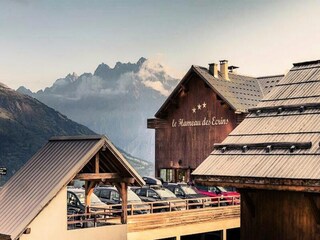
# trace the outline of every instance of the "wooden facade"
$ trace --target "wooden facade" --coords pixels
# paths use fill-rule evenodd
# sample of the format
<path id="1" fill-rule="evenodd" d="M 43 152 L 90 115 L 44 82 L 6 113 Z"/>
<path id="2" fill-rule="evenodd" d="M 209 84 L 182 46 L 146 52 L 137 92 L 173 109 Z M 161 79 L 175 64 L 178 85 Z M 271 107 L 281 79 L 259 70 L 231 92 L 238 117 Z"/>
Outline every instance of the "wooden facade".
<path id="1" fill-rule="evenodd" d="M 319 212 L 320 200 L 319 195 L 315 195 L 311 193 L 288 191 L 251 190 L 245 189 L 241 191 L 242 200 L 241 207 L 241 239 L 258 239 L 262 240 L 279 239 L 306 240 L 319 239 L 320 237 Z"/>
<path id="2" fill-rule="evenodd" d="M 267 240 L 271 239 L 310 240 L 320 240 L 320 160 L 319 156 L 320 128 L 319 118 L 320 114 L 320 60 L 293 64 L 293 68 L 286 75 L 257 106 L 249 110 L 249 113 L 242 123 L 220 144 L 215 144 L 215 149 L 207 158 L 193 173 L 196 181 L 208 185 L 226 185 L 238 188 L 241 194 L 241 239 L 255 239 Z"/>
<path id="3" fill-rule="evenodd" d="M 256 79 L 233 74 L 229 73 L 229 79 L 224 79 L 220 73 L 215 77 L 207 69 L 199 67 L 193 66 L 191 68 L 164 104 L 156 114 L 154 119 L 148 119 L 148 128 L 155 128 L 155 172 L 156 176 L 161 177 L 166 181 L 189 181 L 191 172 L 198 166 L 213 149 L 213 144 L 222 142 L 228 135 L 245 117 L 248 106 L 255 106 L 257 102 L 262 96 L 259 84 L 257 83 Z"/>
<path id="4" fill-rule="evenodd" d="M 155 133 L 156 141 L 156 159 L 155 163 L 158 176 L 160 176 L 160 169 L 176 169 L 174 181 L 187 181 L 189 177 L 190 171 L 194 170 L 212 150 L 213 143 L 220 142 L 225 139 L 228 134 L 236 127 L 236 117 L 234 111 L 211 90 L 198 76 L 194 75 L 187 84 L 188 92 L 182 91 L 176 99 L 177 105 L 171 105 L 167 111 L 166 124 L 163 128 L 157 128 Z"/>

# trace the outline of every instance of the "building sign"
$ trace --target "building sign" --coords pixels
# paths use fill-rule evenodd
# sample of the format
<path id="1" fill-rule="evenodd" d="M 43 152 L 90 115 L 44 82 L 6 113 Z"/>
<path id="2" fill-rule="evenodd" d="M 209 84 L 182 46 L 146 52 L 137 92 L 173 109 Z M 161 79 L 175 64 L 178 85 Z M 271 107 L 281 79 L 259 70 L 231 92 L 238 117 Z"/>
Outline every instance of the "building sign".
<path id="1" fill-rule="evenodd" d="M 173 128 L 178 127 L 187 127 L 206 126 L 213 126 L 226 125 L 229 123 L 229 119 L 228 119 L 221 117 L 219 118 L 214 116 L 210 119 L 209 119 L 206 117 L 202 118 L 204 119 L 194 120 L 186 120 L 182 118 L 178 119 L 179 120 L 174 119 L 173 118 L 172 123 L 171 125 Z"/>
<path id="2" fill-rule="evenodd" d="M 205 117 L 202 119 L 191 120 L 187 120 L 183 118 L 177 119 L 173 119 L 171 125 L 173 128 L 180 127 L 187 127 L 206 126 L 212 126 L 227 125 L 229 122 L 229 120 L 225 118 L 213 116 L 212 118 Z M 208 103 L 204 102 L 203 103 L 199 103 L 194 106 L 191 110 L 193 114 L 197 115 L 196 113 L 204 111 L 207 111 L 207 104 Z"/>
<path id="3" fill-rule="evenodd" d="M 4 167 L 0 167 L 0 175 L 6 175 L 7 173 L 7 169 Z"/>

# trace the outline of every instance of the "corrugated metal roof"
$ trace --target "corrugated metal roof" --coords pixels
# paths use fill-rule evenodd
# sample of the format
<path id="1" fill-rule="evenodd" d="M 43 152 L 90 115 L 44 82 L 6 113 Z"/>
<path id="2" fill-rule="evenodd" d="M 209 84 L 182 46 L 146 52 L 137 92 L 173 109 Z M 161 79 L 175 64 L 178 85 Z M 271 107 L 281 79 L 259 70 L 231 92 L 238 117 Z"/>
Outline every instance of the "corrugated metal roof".
<path id="1" fill-rule="evenodd" d="M 233 149 L 224 151 L 224 153 L 220 150 L 214 150 L 211 154 L 192 174 L 196 176 L 219 176 L 232 177 L 236 179 L 243 177 L 258 178 L 309 179 L 316 180 L 320 179 L 320 149 L 319 145 L 320 139 L 320 112 L 319 107 L 315 105 L 300 112 L 299 110 L 286 108 L 278 113 L 277 109 L 285 105 L 301 105 L 315 103 L 320 103 L 320 65 L 319 61 L 315 61 L 299 64 L 295 64 L 291 70 L 255 108 L 256 110 L 265 107 L 275 107 L 275 111 L 269 111 L 257 113 L 250 113 L 244 121 L 235 129 L 230 134 L 222 143 L 227 144 L 273 143 L 290 142 L 295 143 L 312 142 L 311 149 L 297 150 L 291 152 L 287 149 L 282 149 L 272 150 L 268 153 L 263 149 L 249 149 L 244 152 Z"/>
<path id="2" fill-rule="evenodd" d="M 258 77 L 257 79 L 260 85 L 264 96 L 269 93 L 272 89 L 274 87 L 275 87 L 278 82 L 285 76 L 283 75 L 273 75 L 275 76 L 270 76 Z"/>
<path id="3" fill-rule="evenodd" d="M 267 154 L 245 155 L 239 154 L 235 155 L 227 154 L 218 155 L 214 154 L 209 156 L 193 173 L 193 175 L 208 176 L 227 176 L 244 177 L 267 178 L 301 179 L 320 179 L 319 155 L 291 155 L 289 158 L 288 155 L 273 155 Z"/>
<path id="4" fill-rule="evenodd" d="M 0 204 L 1 208 L 0 215 L 0 234 L 7 235 L 13 239 L 17 239 L 36 216 L 58 193 L 62 188 L 66 186 L 85 165 L 104 147 L 108 153 L 114 157 L 103 161 L 113 161 L 117 162 L 119 166 L 123 166 L 123 172 L 119 175 L 134 177 L 139 184 L 143 184 L 144 182 L 134 169 L 130 166 L 118 151 L 106 137 L 102 136 L 93 136 L 87 137 L 83 136 L 81 137 L 61 137 L 52 139 L 31 158 L 3 187 L 0 191 Z M 108 166 L 108 162 L 104 165 Z"/>

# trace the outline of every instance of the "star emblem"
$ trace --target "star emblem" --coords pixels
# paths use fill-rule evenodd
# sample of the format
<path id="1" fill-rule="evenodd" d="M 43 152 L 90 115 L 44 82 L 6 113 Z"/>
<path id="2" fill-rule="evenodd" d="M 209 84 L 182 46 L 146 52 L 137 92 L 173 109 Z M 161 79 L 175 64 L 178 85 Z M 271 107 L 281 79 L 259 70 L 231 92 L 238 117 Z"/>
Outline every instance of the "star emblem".
<path id="1" fill-rule="evenodd" d="M 198 104 L 197 108 L 198 106 L 198 110 L 201 110 L 201 106 L 202 108 L 201 104 Z"/>
<path id="2" fill-rule="evenodd" d="M 193 108 L 192 111 L 194 113 L 196 113 L 196 108 Z"/>
<path id="3" fill-rule="evenodd" d="M 206 104 L 205 101 L 202 105 L 203 108 L 206 108 Z"/>

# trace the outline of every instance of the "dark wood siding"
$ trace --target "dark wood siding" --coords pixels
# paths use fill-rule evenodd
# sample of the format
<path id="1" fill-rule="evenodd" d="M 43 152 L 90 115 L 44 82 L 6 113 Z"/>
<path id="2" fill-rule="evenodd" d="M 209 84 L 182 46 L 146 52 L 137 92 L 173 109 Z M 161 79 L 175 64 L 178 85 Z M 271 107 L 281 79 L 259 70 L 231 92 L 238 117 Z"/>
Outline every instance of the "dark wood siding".
<path id="1" fill-rule="evenodd" d="M 308 193 L 283 191 L 275 191 L 261 190 L 252 192 L 244 190 L 241 193 L 245 191 L 251 200 L 252 200 L 255 216 L 252 216 L 252 212 L 248 206 L 248 202 L 242 197 L 241 206 L 241 239 L 253 239 L 268 240 L 272 239 L 303 240 L 313 240 L 320 239 L 318 228 L 316 221 L 315 213 L 317 214 L 312 207 Z M 312 196 L 319 209 L 319 196 Z"/>
<path id="2" fill-rule="evenodd" d="M 170 104 L 166 112 L 166 117 L 162 118 L 162 122 L 166 122 L 167 124 L 155 129 L 155 139 L 156 143 L 155 156 L 155 160 L 156 174 L 159 174 L 159 169 L 164 168 L 189 168 L 194 169 L 206 158 L 213 149 L 213 144 L 222 142 L 235 127 L 237 123 L 236 115 L 232 109 L 226 103 L 222 101 L 210 87 L 206 86 L 204 81 L 194 74 L 185 87 L 188 91 L 181 91 L 177 97 L 173 100 L 175 104 Z M 181 120 L 185 121 L 196 121 L 202 126 L 180 126 Z M 212 120 L 219 120 L 215 122 L 222 125 L 212 125 Z M 191 111 L 196 107 L 196 112 Z M 202 108 L 198 110 L 198 104 Z M 205 123 L 209 125 L 202 125 Z"/>

